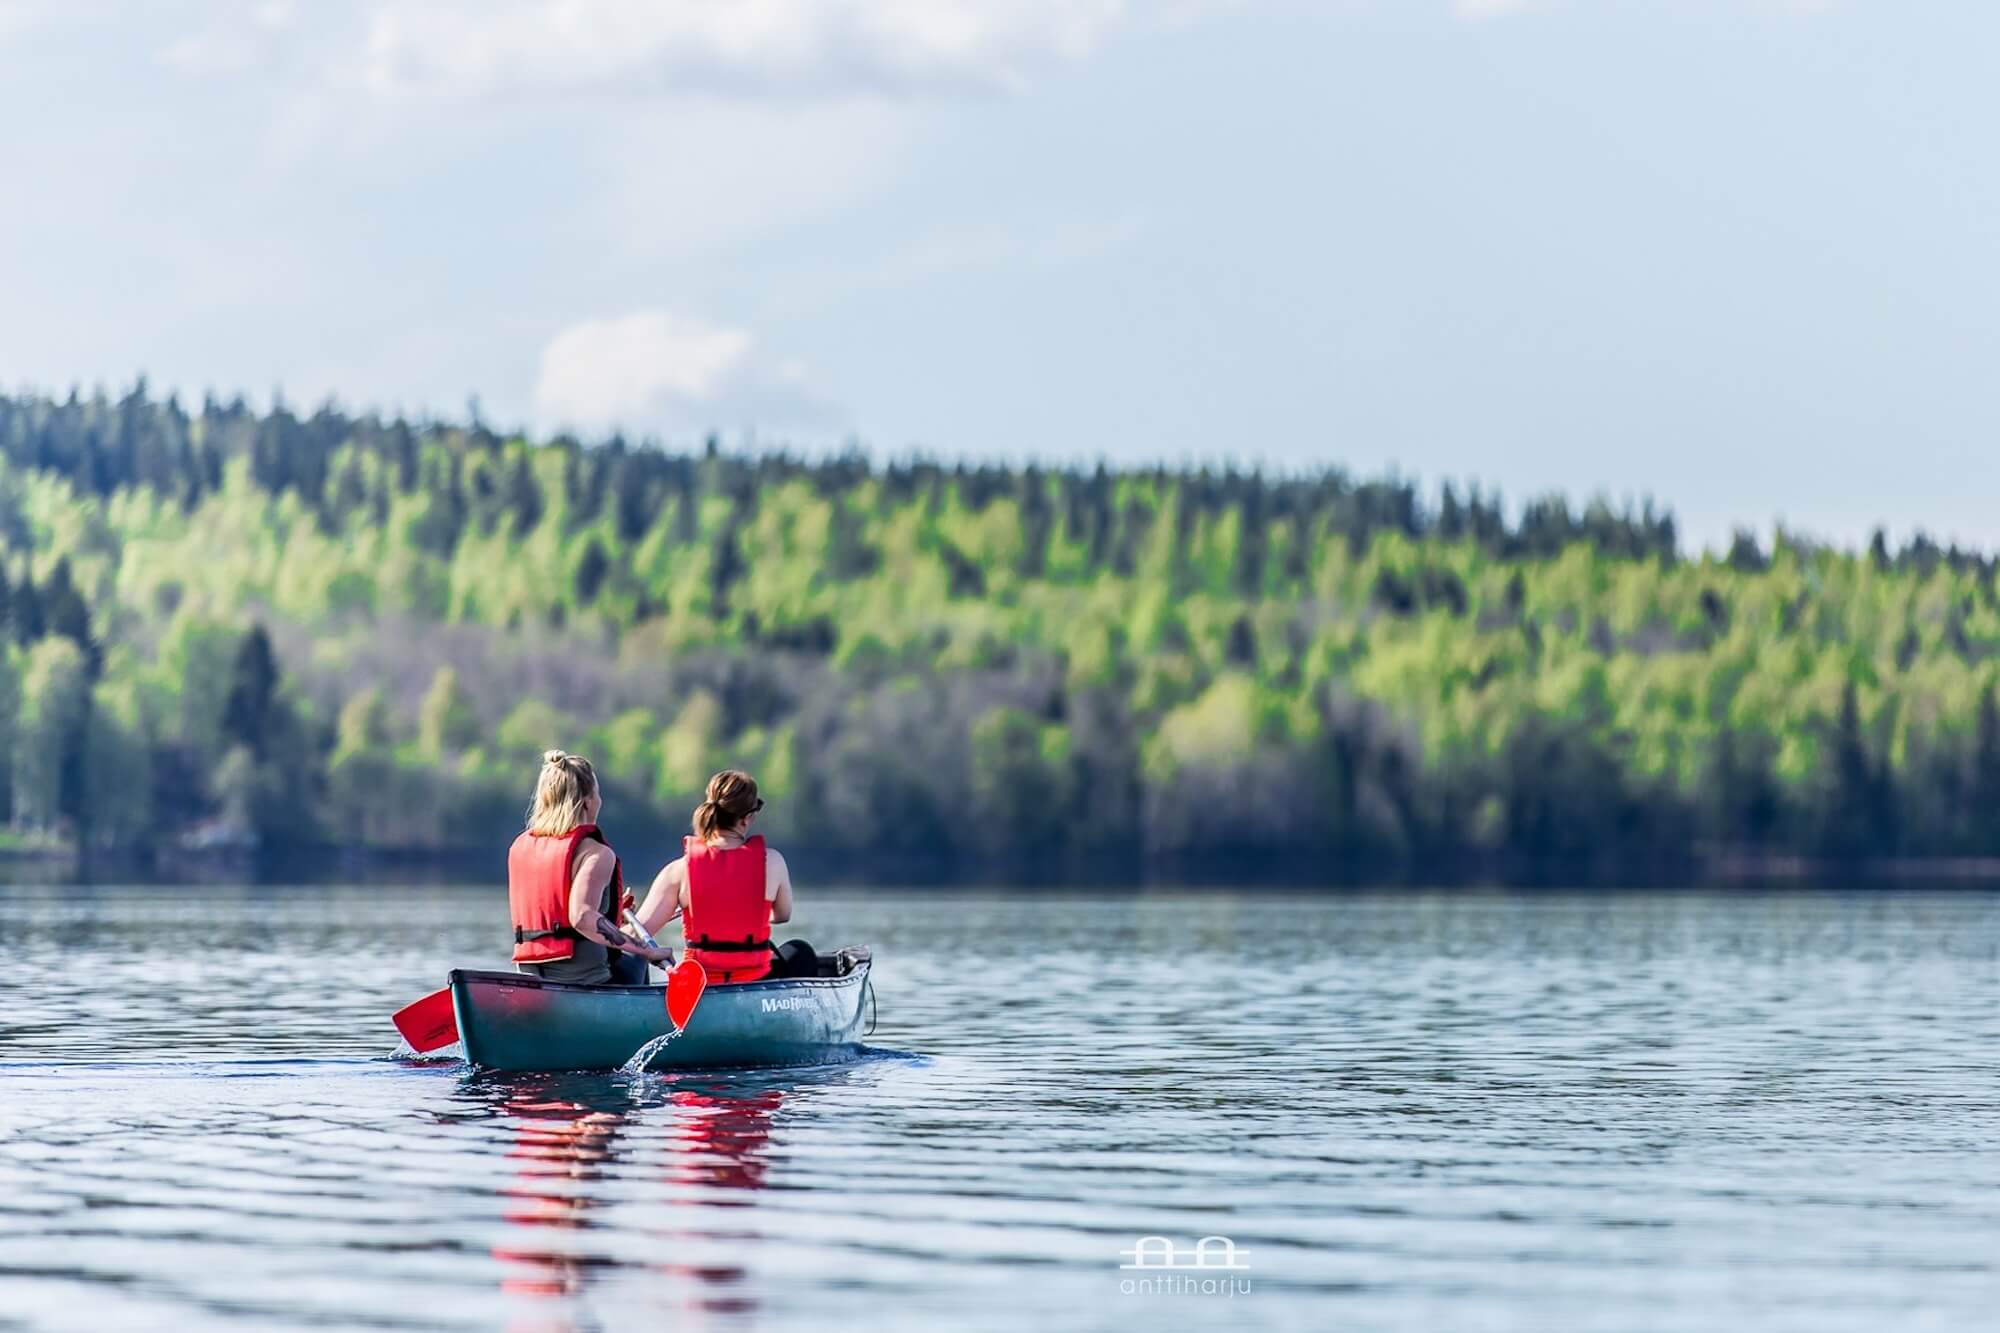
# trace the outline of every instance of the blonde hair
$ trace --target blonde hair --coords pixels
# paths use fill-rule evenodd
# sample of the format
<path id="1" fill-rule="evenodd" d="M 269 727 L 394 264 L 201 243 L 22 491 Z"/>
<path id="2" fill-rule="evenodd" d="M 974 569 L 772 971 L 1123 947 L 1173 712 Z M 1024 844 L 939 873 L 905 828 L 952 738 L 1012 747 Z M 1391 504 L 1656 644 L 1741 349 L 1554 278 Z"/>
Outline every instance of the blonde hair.
<path id="1" fill-rule="evenodd" d="M 712 842 L 733 829 L 762 806 L 756 781 L 749 774 L 736 770 L 725 770 L 716 774 L 709 780 L 704 799 L 693 812 L 692 829 L 703 842 Z"/>
<path id="2" fill-rule="evenodd" d="M 552 836 L 561 835 L 587 822 L 586 809 L 598 786 L 594 770 L 587 759 L 556 749 L 546 751 L 526 824 L 527 832 Z"/>

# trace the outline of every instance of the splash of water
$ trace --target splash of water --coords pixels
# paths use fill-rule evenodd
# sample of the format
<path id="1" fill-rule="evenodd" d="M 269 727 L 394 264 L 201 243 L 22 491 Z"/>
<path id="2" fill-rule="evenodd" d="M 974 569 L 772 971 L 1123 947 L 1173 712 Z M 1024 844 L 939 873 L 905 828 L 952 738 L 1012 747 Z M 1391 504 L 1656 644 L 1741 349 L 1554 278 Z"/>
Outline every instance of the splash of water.
<path id="1" fill-rule="evenodd" d="M 654 1057 L 680 1034 L 680 1029 L 673 1029 L 644 1043 L 621 1067 L 620 1072 L 627 1075 L 643 1074 Z"/>

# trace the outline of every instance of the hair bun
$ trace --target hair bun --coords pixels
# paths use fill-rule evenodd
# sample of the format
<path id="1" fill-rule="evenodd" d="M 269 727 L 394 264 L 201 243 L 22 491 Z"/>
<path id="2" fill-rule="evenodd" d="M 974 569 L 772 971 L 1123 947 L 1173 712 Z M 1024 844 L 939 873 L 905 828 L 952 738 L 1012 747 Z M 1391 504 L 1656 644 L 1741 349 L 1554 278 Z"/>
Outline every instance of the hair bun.
<path id="1" fill-rule="evenodd" d="M 569 758 L 567 753 L 559 749 L 551 749 L 544 752 L 544 761 L 545 765 L 559 765 Z"/>

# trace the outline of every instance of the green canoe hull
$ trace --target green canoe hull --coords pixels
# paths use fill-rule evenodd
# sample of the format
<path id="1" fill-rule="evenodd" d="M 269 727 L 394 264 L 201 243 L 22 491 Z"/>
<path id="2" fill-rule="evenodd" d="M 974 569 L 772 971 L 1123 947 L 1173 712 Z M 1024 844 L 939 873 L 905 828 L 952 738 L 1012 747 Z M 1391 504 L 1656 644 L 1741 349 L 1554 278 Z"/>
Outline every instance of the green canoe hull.
<path id="1" fill-rule="evenodd" d="M 510 1071 L 614 1070 L 622 1066 L 643 1044 L 670 1031 L 662 986 L 588 986 L 554 982 L 515 972 L 453 970 L 449 987 L 466 1060 L 482 1068 Z M 860 1051 L 869 998 L 869 959 L 864 951 L 848 951 L 846 974 L 709 986 L 684 1030 L 648 1063 L 652 1070 L 762 1067 L 830 1063 L 854 1058 Z"/>

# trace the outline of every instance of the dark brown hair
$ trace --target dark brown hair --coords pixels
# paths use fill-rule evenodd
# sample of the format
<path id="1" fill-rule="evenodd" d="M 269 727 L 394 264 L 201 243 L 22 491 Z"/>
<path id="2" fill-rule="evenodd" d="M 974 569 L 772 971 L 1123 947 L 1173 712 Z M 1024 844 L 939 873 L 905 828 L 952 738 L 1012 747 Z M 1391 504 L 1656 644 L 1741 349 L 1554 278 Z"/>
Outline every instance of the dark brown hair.
<path id="1" fill-rule="evenodd" d="M 692 825 L 694 833 L 705 842 L 711 842 L 730 831 L 762 806 L 756 781 L 749 774 L 736 770 L 725 770 L 714 775 L 708 782 L 704 799 L 693 812 Z"/>

